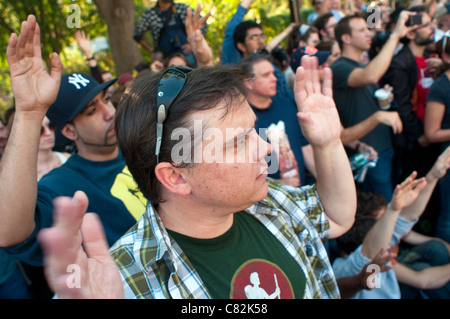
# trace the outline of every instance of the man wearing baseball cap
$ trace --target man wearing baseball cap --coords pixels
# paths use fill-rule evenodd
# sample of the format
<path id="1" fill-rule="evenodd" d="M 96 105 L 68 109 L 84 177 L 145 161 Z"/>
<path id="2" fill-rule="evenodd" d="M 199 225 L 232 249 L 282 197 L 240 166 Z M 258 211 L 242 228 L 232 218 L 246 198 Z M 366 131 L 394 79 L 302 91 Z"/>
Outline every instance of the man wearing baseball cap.
<path id="1" fill-rule="evenodd" d="M 86 193 L 89 199 L 88 211 L 98 212 L 110 246 L 131 227 L 145 210 L 146 201 L 139 191 L 126 166 L 118 147 L 114 126 L 115 108 L 105 95 L 105 91 L 115 80 L 100 84 L 93 78 L 84 74 L 74 73 L 61 77 L 62 65 L 55 52 L 51 58 L 52 66 L 51 77 L 40 81 L 40 85 L 56 90 L 60 86 L 55 102 L 48 101 L 48 97 L 37 94 L 38 88 L 29 87 L 24 79 L 28 69 L 45 72 L 39 46 L 32 46 L 33 41 L 38 41 L 39 29 L 34 16 L 29 16 L 21 31 L 21 36 L 12 35 L 7 50 L 7 57 L 11 70 L 13 92 L 20 100 L 16 102 L 16 112 L 10 139 L 0 165 L 0 247 L 6 247 L 7 252 L 25 263 L 35 266 L 42 266 L 42 255 L 40 246 L 36 238 L 40 229 L 50 227 L 52 223 L 53 205 L 54 198 L 60 196 L 73 196 L 76 191 L 81 190 Z M 65 164 L 47 174 L 37 183 L 37 149 L 42 118 L 46 113 L 43 106 L 52 104 L 47 113 L 49 119 L 65 137 L 74 142 L 77 151 L 69 158 Z"/>

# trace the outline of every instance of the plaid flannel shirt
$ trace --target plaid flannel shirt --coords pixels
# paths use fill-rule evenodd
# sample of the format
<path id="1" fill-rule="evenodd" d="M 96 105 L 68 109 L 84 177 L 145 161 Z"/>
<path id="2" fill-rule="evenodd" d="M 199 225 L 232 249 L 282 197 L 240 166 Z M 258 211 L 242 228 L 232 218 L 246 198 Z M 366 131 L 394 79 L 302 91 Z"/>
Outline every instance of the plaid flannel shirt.
<path id="1" fill-rule="evenodd" d="M 244 211 L 255 217 L 278 239 L 297 262 L 305 274 L 307 280 L 306 285 L 305 298 L 340 298 L 340 294 L 327 253 L 322 241 L 327 240 L 329 233 L 329 223 L 321 204 L 318 198 L 315 185 L 295 188 L 280 184 L 272 179 L 268 179 L 269 191 L 267 198 Z M 147 211 L 135 226 L 126 234 L 111 248 L 111 252 L 120 269 L 125 291 L 125 298 L 211 298 L 199 275 L 177 243 L 169 236 L 158 215 L 149 204 Z"/>
<path id="2" fill-rule="evenodd" d="M 161 17 L 161 11 L 157 5 L 150 9 L 145 12 L 140 19 L 134 30 L 133 38 L 139 43 L 143 36 L 150 29 L 153 38 L 153 42 L 156 47 L 159 41 L 161 31 L 164 27 L 164 23 Z M 176 13 L 180 18 L 184 26 L 186 20 L 188 5 L 180 3 L 174 3 Z M 206 35 L 208 29 L 208 25 L 206 23 L 202 26 L 201 31 L 204 36 Z M 192 9 L 193 15 L 196 11 Z"/>

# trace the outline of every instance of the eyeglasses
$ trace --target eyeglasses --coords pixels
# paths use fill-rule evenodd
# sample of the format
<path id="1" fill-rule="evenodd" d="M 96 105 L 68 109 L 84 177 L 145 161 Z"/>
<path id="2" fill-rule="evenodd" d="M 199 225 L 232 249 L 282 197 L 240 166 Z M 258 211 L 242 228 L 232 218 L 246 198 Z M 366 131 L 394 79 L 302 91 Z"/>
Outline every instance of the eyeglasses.
<path id="1" fill-rule="evenodd" d="M 255 34 L 248 36 L 249 40 L 254 41 L 259 40 L 257 39 L 261 39 L 265 41 L 267 40 L 267 35 L 266 35 L 263 33 L 259 34 Z"/>
<path id="2" fill-rule="evenodd" d="M 52 132 L 56 131 L 55 130 L 55 125 L 51 124 L 53 123 L 47 123 L 49 124 L 45 124 L 41 126 L 41 129 L 40 136 L 44 135 L 46 130 L 48 129 L 49 130 Z"/>
<path id="3" fill-rule="evenodd" d="M 171 65 L 168 69 L 163 72 L 158 82 L 157 95 L 156 126 L 156 147 L 155 154 L 157 158 L 157 163 L 159 163 L 159 157 L 161 146 L 163 131 L 163 124 L 167 117 L 170 106 L 182 90 L 186 82 L 189 73 L 192 69 L 185 67 Z"/>

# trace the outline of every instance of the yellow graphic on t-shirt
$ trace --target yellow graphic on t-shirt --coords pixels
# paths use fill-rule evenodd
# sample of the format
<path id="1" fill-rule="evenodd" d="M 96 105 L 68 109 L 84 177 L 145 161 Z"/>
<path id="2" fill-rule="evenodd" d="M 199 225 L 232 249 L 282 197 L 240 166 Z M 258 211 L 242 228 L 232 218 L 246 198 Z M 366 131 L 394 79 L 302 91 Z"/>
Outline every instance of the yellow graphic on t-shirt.
<path id="1" fill-rule="evenodd" d="M 111 194 L 115 197 L 122 201 L 127 208 L 131 215 L 137 220 L 142 216 L 146 209 L 147 201 L 143 195 L 139 190 L 137 185 L 132 176 L 126 165 L 122 172 L 116 176 L 116 178 L 111 189 Z"/>

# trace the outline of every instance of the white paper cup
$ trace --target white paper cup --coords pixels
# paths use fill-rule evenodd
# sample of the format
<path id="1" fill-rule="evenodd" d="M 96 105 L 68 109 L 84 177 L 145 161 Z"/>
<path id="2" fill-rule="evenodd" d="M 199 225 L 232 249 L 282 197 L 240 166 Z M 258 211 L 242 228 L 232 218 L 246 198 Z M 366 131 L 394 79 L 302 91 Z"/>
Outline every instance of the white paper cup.
<path id="1" fill-rule="evenodd" d="M 375 97 L 377 98 L 379 105 L 380 109 L 385 110 L 386 110 L 390 108 L 390 105 L 389 98 L 391 94 L 392 93 L 381 88 L 375 91 Z"/>

